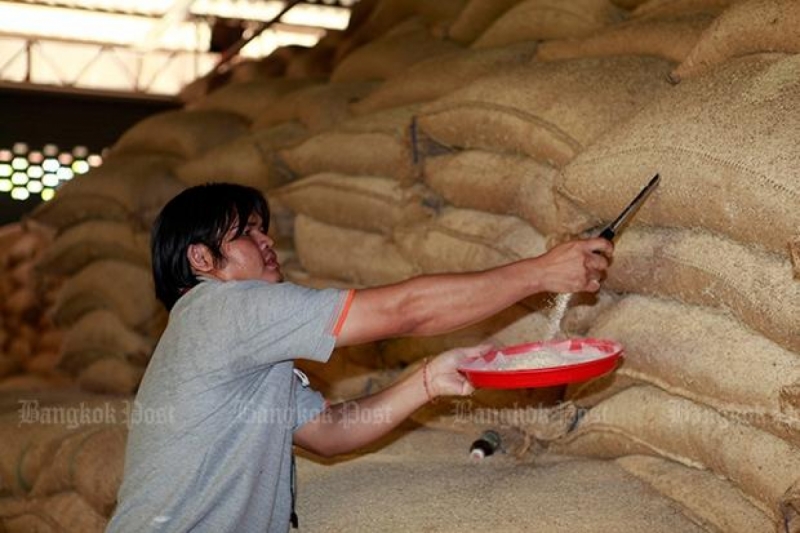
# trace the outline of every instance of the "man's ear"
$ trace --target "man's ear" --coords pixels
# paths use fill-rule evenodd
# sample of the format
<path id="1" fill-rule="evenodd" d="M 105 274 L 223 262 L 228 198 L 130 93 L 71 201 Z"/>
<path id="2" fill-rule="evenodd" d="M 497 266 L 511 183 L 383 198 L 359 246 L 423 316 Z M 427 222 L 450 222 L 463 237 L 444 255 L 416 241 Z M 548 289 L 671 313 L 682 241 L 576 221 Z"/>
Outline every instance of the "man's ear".
<path id="1" fill-rule="evenodd" d="M 215 268 L 213 255 L 208 247 L 203 244 L 197 243 L 195 244 L 190 244 L 187 250 L 187 257 L 193 271 L 200 273 L 208 273 Z"/>

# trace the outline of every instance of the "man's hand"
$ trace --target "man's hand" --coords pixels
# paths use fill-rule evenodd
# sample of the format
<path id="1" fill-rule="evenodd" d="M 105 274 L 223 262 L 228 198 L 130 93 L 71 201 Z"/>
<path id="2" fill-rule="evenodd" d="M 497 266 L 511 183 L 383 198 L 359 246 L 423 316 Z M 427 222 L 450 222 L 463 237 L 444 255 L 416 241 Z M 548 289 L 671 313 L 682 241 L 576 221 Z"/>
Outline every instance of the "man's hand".
<path id="1" fill-rule="evenodd" d="M 613 254 L 613 245 L 610 241 L 600 238 L 576 240 L 561 244 L 553 248 L 545 254 L 531 260 L 534 265 L 543 290 L 555 293 L 592 292 L 599 290 L 601 280 L 605 278 L 610 259 Z"/>
<path id="2" fill-rule="evenodd" d="M 427 387 L 432 397 L 452 395 L 461 396 L 472 394 L 474 389 L 465 376 L 457 370 L 458 366 L 470 359 L 481 356 L 495 348 L 489 344 L 484 344 L 472 347 L 458 348 L 444 352 L 429 361 L 425 378 L 428 382 Z"/>
<path id="3" fill-rule="evenodd" d="M 484 354 L 493 348 L 489 344 L 467 348 L 459 348 L 445 352 L 431 359 L 392 385 L 372 395 L 330 406 L 327 410 L 294 432 L 293 439 L 295 444 L 309 451 L 324 456 L 330 456 L 349 452 L 376 440 L 387 433 L 430 399 L 443 395 L 468 395 L 475 389 L 456 368 L 464 361 Z M 356 417 L 348 416 L 353 412 L 367 414 L 371 416 Z"/>

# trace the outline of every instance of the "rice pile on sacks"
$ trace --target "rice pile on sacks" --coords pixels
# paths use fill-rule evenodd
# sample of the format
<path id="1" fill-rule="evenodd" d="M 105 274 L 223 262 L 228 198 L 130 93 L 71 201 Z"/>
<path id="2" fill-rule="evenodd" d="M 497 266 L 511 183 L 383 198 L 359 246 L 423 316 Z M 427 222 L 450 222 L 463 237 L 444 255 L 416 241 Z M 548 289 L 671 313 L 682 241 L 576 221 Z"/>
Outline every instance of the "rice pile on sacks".
<path id="1" fill-rule="evenodd" d="M 542 253 L 556 242 L 594 230 L 611 219 L 657 171 L 663 182 L 617 242 L 614 264 L 600 294 L 574 298 L 561 325 L 561 336 L 611 338 L 626 347 L 618 370 L 595 381 L 559 388 L 477 392 L 471 400 L 425 407 L 384 446 L 328 464 L 299 459 L 301 525 L 311 531 L 455 531 L 496 525 L 505 531 L 598 531 L 598 525 L 613 531 L 800 532 L 800 202 L 797 183 L 800 94 L 796 3 L 783 0 L 575 0 L 448 0 L 361 0 L 345 32 L 333 32 L 311 50 L 281 49 L 263 60 L 242 61 L 225 74 L 199 79 L 181 93 L 186 107 L 146 119 L 121 136 L 103 166 L 70 183 L 12 232 L 42 234 L 37 252 L 17 253 L 2 264 L 38 295 L 37 312 L 3 310 L 3 380 L 16 390 L 0 397 L 3 424 L 18 423 L 18 399 L 37 399 L 40 406 L 100 406 L 123 414 L 166 319 L 150 285 L 147 231 L 157 211 L 172 195 L 190 185 L 221 179 L 252 186 L 267 194 L 273 216 L 271 227 L 288 280 L 312 286 L 364 287 L 402 280 L 419 274 L 477 270 Z M 7 531 L 101 531 L 113 507 L 126 435 L 124 416 L 86 425 L 28 424 L 1 448 L 0 523 Z M 400 339 L 336 351 L 328 365 L 298 363 L 332 402 L 376 391 L 434 352 L 489 340 L 505 346 L 544 338 L 552 309 L 547 298 L 530 298 L 481 323 L 437 338 Z M 468 462 L 467 446 L 487 427 L 501 431 L 505 451 L 477 464 Z"/>

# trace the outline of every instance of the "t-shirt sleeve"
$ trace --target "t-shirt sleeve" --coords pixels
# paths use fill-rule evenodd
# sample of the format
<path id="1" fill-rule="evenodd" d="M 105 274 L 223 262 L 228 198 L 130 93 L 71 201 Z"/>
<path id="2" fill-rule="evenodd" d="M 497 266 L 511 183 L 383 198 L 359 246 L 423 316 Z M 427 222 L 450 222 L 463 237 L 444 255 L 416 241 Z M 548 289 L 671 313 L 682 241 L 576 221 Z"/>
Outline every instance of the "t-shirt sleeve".
<path id="1" fill-rule="evenodd" d="M 225 295 L 217 300 L 222 308 L 216 310 L 231 327 L 218 329 L 223 335 L 228 328 L 233 338 L 229 340 L 236 353 L 257 364 L 272 364 L 276 362 L 301 358 L 324 362 L 328 360 L 335 346 L 336 338 L 346 317 L 353 295 L 352 290 L 328 289 L 318 290 L 287 283 L 274 284 L 251 281 L 223 282 Z"/>
<path id="2" fill-rule="evenodd" d="M 305 382 L 299 376 L 295 375 L 296 381 L 294 389 L 296 412 L 295 424 L 292 431 L 300 429 L 303 425 L 310 421 L 325 410 L 327 403 L 323 396 L 317 391 L 313 389 Z M 301 371 L 295 370 L 295 374 Z"/>

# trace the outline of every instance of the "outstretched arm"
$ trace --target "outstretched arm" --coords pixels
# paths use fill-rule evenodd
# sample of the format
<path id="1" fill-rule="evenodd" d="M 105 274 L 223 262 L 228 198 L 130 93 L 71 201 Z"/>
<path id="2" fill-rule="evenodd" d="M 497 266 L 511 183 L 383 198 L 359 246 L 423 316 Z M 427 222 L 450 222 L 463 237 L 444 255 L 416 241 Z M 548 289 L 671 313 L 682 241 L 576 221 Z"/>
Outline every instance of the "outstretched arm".
<path id="1" fill-rule="evenodd" d="M 391 285 L 357 291 L 337 341 L 338 346 L 358 344 L 396 336 L 424 336 L 445 333 L 482 320 L 533 294 L 541 292 L 578 292 L 598 290 L 614 247 L 608 240 L 596 238 L 569 242 L 555 247 L 546 254 L 481 272 L 422 276 Z"/>
<path id="2" fill-rule="evenodd" d="M 424 364 L 414 372 L 380 392 L 363 398 L 334 405 L 299 429 L 294 434 L 294 443 L 304 449 L 325 457 L 349 452 L 373 442 L 389 432 L 425 403 L 439 395 L 467 395 L 474 389 L 457 370 L 459 363 L 468 358 L 481 355 L 491 349 L 487 344 L 470 348 L 460 348 L 446 352 Z"/>

